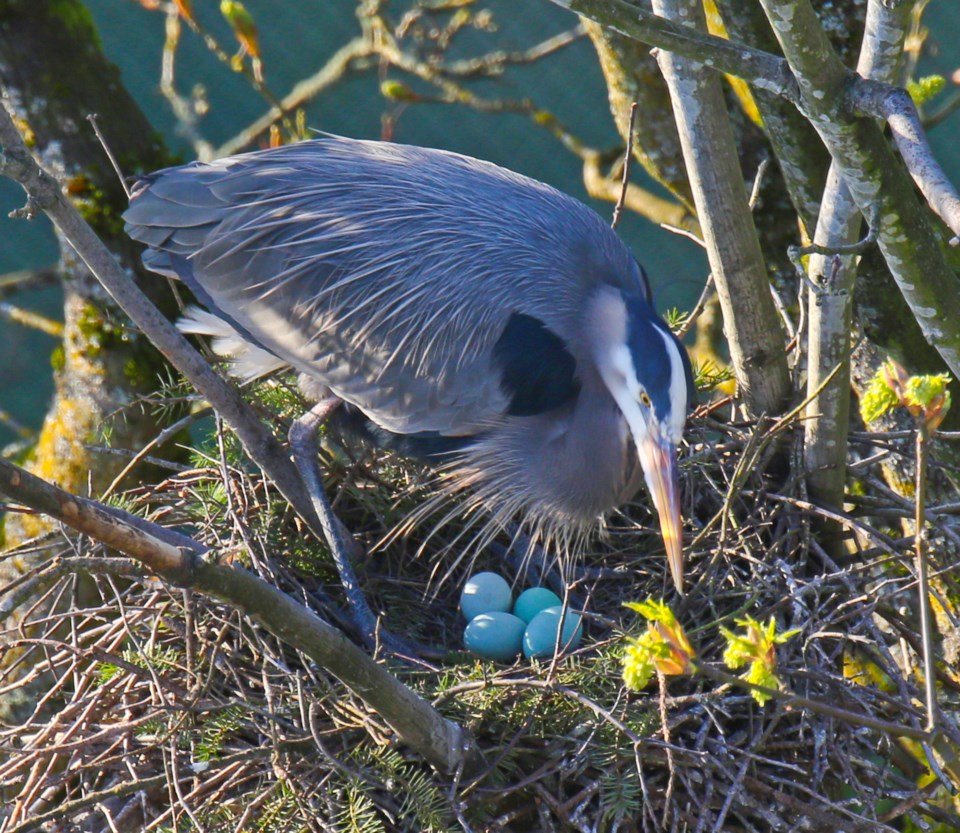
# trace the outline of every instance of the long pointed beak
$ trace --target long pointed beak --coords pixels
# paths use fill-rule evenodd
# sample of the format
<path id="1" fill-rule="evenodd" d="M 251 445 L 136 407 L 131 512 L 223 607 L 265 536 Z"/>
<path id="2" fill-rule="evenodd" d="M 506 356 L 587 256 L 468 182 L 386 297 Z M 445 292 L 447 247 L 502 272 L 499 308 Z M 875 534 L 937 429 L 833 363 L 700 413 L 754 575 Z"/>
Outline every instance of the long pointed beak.
<path id="1" fill-rule="evenodd" d="M 649 436 L 638 444 L 638 452 L 648 488 L 659 515 L 662 535 L 664 541 L 669 568 L 677 591 L 683 593 L 683 557 L 679 489 L 679 471 L 675 446 L 667 441 Z"/>

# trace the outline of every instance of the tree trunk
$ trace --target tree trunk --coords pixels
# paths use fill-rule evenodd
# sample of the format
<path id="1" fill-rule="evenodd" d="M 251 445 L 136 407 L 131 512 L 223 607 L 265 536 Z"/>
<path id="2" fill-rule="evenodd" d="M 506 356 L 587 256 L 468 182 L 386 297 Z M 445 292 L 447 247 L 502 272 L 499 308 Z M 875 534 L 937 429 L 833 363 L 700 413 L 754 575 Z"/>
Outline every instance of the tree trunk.
<path id="1" fill-rule="evenodd" d="M 126 174 L 154 169 L 170 162 L 157 135 L 121 83 L 118 70 L 100 53 L 99 40 L 84 4 L 75 0 L 7 0 L 0 2 L 0 88 L 30 138 L 32 151 L 57 174 L 90 222 L 126 267 L 136 272 L 140 268 L 135 246 L 123 233 L 120 215 L 127 203 L 125 192 L 86 117 L 96 113 L 112 150 Z M 162 359 L 141 335 L 130 331 L 110 299 L 67 243 L 60 239 L 61 272 L 64 278 L 64 340 L 53 356 L 55 395 L 28 464 L 39 476 L 82 494 L 103 489 L 127 460 L 91 454 L 89 444 L 102 442 L 108 432 L 111 446 L 137 450 L 160 430 L 148 412 L 130 405 L 136 394 L 154 391 Z M 52 528 L 49 522 L 35 515 L 7 515 L 4 530 L 7 546 L 14 547 Z M 0 560 L 0 585 L 33 568 L 42 556 L 25 548 L 21 558 Z M 0 702 L 0 717 L 11 720 L 31 703 Z M 152 279 L 155 297 L 162 283 Z"/>
<path id="2" fill-rule="evenodd" d="M 732 364 L 744 402 L 752 413 L 778 414 L 790 395 L 790 379 L 779 320 L 770 293 L 765 263 L 747 200 L 747 193 L 718 75 L 692 60 L 662 51 L 657 57 L 670 91 L 689 177 L 722 310 Z M 670 20 L 695 21 L 700 29 L 706 27 L 702 6 L 685 0 L 654 0 L 654 10 Z"/>

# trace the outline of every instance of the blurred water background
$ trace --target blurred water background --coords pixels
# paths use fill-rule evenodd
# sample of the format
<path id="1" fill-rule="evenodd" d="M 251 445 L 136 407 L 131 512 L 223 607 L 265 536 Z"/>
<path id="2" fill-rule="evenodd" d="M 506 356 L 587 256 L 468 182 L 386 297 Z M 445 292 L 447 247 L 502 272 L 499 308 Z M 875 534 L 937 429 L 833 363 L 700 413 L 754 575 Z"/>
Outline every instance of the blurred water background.
<path id="1" fill-rule="evenodd" d="M 416 106 L 398 122 L 395 141 L 445 148 L 490 160 L 547 182 L 588 202 L 582 183 L 580 161 L 524 116 L 481 114 L 466 108 L 431 104 Z M 577 136 L 596 148 L 606 148 L 619 142 L 609 113 L 605 87 L 590 42 L 584 38 L 536 65 L 515 68 L 502 80 L 488 82 L 484 94 L 518 98 L 528 97 L 557 116 Z M 304 0 L 297 2 L 246 0 L 246 5 L 260 25 L 266 81 L 281 96 L 299 80 L 315 72 L 336 49 L 358 33 L 354 0 Z M 88 0 L 107 56 L 120 67 L 125 84 L 171 147 L 188 161 L 193 155 L 158 87 L 164 35 L 163 15 L 148 11 L 133 0 Z M 54 338 L 7 321 L 0 321 L 0 408 L 27 429 L 39 428 L 52 391 L 51 352 L 56 345 Z M 226 71 L 197 38 L 185 29 L 178 55 L 177 87 L 184 92 L 204 82 L 211 108 L 200 129 L 215 146 L 227 141 L 264 112 L 267 107 L 242 78 Z M 705 258 L 692 241 L 660 229 L 627 212 L 619 230 L 653 278 L 658 308 L 691 307 L 700 291 L 706 274 Z M 376 72 L 368 72 L 342 83 L 307 108 L 309 127 L 358 138 L 379 138 L 385 107 Z M 57 259 L 56 245 L 46 220 L 9 220 L 6 213 L 23 203 L 22 192 L 7 181 L 0 181 L 0 274 L 53 266 Z M 522 49 L 573 26 L 576 18 L 544 1 L 518 4 L 510 0 L 491 0 L 483 5 L 491 9 L 499 30 L 494 37 L 472 36 L 478 46 L 496 41 L 496 48 Z M 951 75 L 960 62 L 960 4 L 955 0 L 933 0 L 924 16 L 931 33 L 923 71 Z M 956 140 L 957 115 L 932 132 L 935 150 L 955 182 L 960 182 L 960 144 Z M 55 285 L 11 295 L 7 301 L 58 318 L 61 294 Z M 194 0 L 197 16 L 229 45 L 233 40 L 213 0 Z M 17 438 L 10 426 L 0 425 L 0 448 Z M 634 165 L 633 181 L 657 190 Z M 610 217 L 612 205 L 592 202 L 602 216 Z"/>

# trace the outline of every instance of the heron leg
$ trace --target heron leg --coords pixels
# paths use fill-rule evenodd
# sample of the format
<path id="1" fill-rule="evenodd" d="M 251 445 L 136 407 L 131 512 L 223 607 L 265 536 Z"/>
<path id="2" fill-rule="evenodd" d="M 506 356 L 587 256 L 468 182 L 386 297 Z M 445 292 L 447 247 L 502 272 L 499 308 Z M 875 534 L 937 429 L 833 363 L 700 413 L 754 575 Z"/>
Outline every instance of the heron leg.
<path id="1" fill-rule="evenodd" d="M 561 562 L 557 556 L 550 556 L 539 542 L 531 538 L 519 523 L 513 522 L 505 527 L 511 538 L 511 544 L 507 547 L 496 545 L 500 555 L 511 567 L 521 581 L 530 586 L 544 586 L 554 591 L 559 597 L 564 598 L 570 593 L 570 586 L 577 576 L 577 569 L 568 564 L 566 569 L 562 569 Z M 578 596 L 572 596 L 573 602 L 578 605 L 581 601 Z"/>
<path id="2" fill-rule="evenodd" d="M 337 397 L 330 397 L 318 403 L 290 426 L 289 440 L 294 459 L 321 525 L 323 533 L 332 555 L 355 623 L 365 643 L 373 649 L 379 644 L 396 653 L 414 656 L 419 652 L 416 646 L 409 645 L 378 626 L 378 622 L 363 593 L 350 559 L 350 544 L 356 545 L 335 513 L 323 487 L 319 464 L 318 431 L 341 402 Z"/>

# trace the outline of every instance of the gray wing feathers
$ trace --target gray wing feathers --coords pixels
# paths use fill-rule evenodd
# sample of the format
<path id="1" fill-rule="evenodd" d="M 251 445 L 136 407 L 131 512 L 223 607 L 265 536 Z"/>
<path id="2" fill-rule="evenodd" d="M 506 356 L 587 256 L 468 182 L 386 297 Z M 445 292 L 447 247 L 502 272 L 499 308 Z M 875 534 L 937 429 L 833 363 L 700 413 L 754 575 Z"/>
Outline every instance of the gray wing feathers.
<path id="1" fill-rule="evenodd" d="M 144 259 L 150 269 L 169 274 L 162 252 L 186 256 L 192 276 L 219 309 L 255 337 L 260 344 L 301 371 L 315 377 L 388 430 L 403 433 L 423 431 L 468 435 L 499 418 L 508 404 L 491 364 L 491 350 L 512 311 L 537 316 L 557 333 L 569 332 L 592 283 L 632 281 L 636 268 L 631 255 L 598 216 L 578 202 L 542 184 L 489 164 L 441 151 L 332 138 L 158 172 L 140 185 L 125 216 L 129 234 L 155 250 Z"/>

